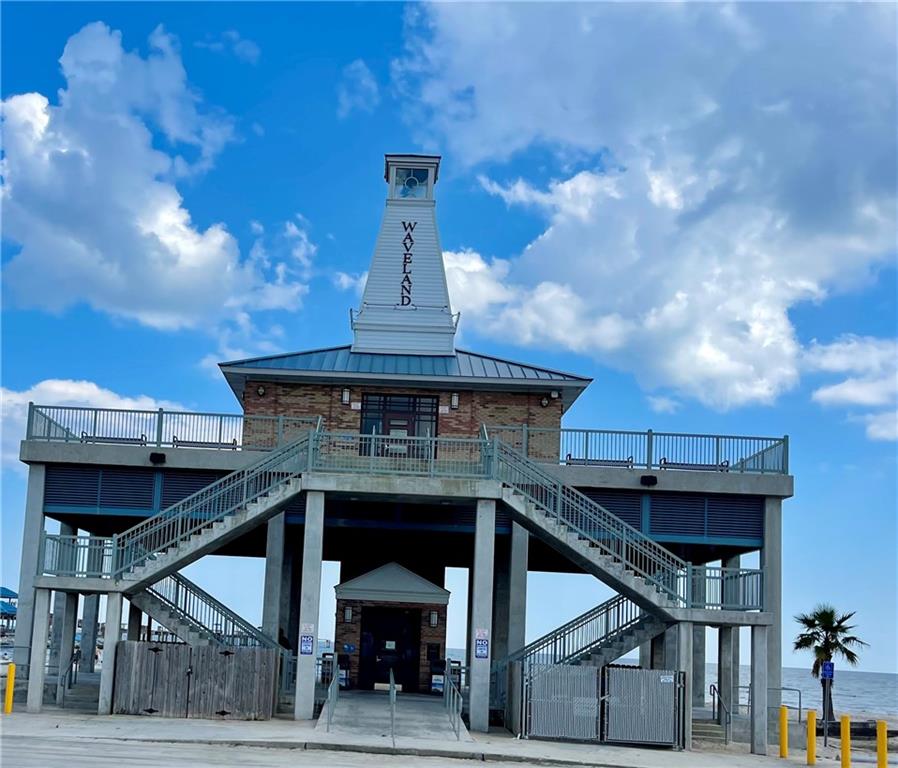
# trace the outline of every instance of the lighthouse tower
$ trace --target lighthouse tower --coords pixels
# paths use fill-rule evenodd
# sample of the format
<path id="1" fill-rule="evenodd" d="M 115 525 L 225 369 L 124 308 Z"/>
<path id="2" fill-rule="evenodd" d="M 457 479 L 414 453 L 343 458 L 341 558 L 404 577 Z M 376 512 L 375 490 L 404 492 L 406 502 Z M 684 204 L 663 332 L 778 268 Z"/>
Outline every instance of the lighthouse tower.
<path id="1" fill-rule="evenodd" d="M 453 356 L 457 317 L 452 314 L 435 214 L 434 188 L 438 178 L 440 157 L 425 155 L 385 155 L 385 179 L 389 185 L 386 205 L 360 308 L 352 317 L 353 352 L 434 355 Z"/>

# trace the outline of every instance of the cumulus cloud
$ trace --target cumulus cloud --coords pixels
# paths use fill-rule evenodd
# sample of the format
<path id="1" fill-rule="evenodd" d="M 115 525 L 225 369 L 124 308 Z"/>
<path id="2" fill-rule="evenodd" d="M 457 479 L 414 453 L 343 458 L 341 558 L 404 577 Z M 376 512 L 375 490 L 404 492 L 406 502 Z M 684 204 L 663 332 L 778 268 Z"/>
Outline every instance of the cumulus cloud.
<path id="1" fill-rule="evenodd" d="M 812 393 L 812 399 L 824 407 L 856 408 L 865 411 L 856 419 L 866 424 L 867 437 L 874 440 L 898 440 L 898 340 L 845 335 L 828 344 L 822 344 L 815 340 L 809 347 L 804 356 L 805 367 L 810 371 L 845 376 L 840 382 L 819 387 Z"/>
<path id="2" fill-rule="evenodd" d="M 379 103 L 380 97 L 379 87 L 373 74 L 363 60 L 358 59 L 345 66 L 342 72 L 342 78 L 337 89 L 337 114 L 340 119 L 345 118 L 355 110 L 372 113 Z"/>
<path id="3" fill-rule="evenodd" d="M 102 387 L 93 382 L 84 380 L 47 379 L 37 383 L 25 390 L 18 391 L 0 387 L 0 424 L 2 431 L 1 459 L 4 468 L 25 471 L 25 465 L 18 462 L 19 442 L 25 438 L 28 406 L 29 402 L 50 406 L 72 406 L 148 410 L 163 408 L 173 410 L 188 410 L 177 402 L 156 399 L 145 395 L 127 396 Z"/>
<path id="4" fill-rule="evenodd" d="M 240 312 L 264 309 L 295 310 L 307 288 L 284 265 L 242 256 L 237 241 L 222 222 L 203 227 L 196 225 L 176 186 L 178 178 L 207 171 L 232 135 L 232 119 L 204 106 L 188 82 L 175 39 L 159 27 L 150 35 L 148 56 L 124 50 L 120 33 L 99 22 L 87 25 L 68 40 L 59 63 L 66 82 L 55 103 L 39 92 L 14 95 L 2 102 L 5 146 L 3 177 L 4 237 L 20 247 L 5 266 L 4 283 L 8 298 L 17 305 L 59 312 L 79 303 L 165 331 L 186 328 L 216 329 Z"/>
<path id="5" fill-rule="evenodd" d="M 349 273 L 337 271 L 332 279 L 335 287 L 342 291 L 352 291 L 358 296 L 362 296 L 367 279 L 368 272 L 356 273 Z"/>
<path id="6" fill-rule="evenodd" d="M 479 296 L 467 309 L 483 332 L 522 343 L 571 348 L 633 373 L 647 390 L 661 388 L 720 409 L 772 401 L 799 382 L 803 351 L 789 314 L 793 307 L 866 284 L 895 257 L 896 81 L 895 70 L 894 7 L 875 6 L 627 4 L 509 5 L 435 4 L 410 10 L 406 39 L 408 54 L 393 64 L 393 85 L 410 106 L 409 123 L 424 146 L 448 148 L 458 163 L 481 166 L 480 187 L 509 206 L 524 207 L 543 219 L 543 231 L 519 252 L 492 259 L 469 250 L 466 293 L 453 290 L 453 304 Z M 538 180 L 508 177 L 503 164 L 533 149 L 551 159 Z M 882 393 L 866 386 L 867 399 L 882 399 Z"/>
<path id="7" fill-rule="evenodd" d="M 260 46 L 253 41 L 242 37 L 237 30 L 231 29 L 223 32 L 217 36 L 208 35 L 205 40 L 193 43 L 196 47 L 219 53 L 229 53 L 241 60 L 251 64 L 257 64 L 261 54 Z"/>

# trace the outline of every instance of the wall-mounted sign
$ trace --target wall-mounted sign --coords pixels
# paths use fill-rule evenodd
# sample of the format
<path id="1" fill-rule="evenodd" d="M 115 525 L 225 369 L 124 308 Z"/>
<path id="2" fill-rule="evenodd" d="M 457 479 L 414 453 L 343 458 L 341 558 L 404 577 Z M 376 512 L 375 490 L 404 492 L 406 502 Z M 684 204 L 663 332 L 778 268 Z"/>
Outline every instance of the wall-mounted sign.
<path id="1" fill-rule="evenodd" d="M 477 638 L 475 641 L 475 659 L 489 659 L 489 640 L 484 638 Z"/>
<path id="2" fill-rule="evenodd" d="M 343 651 L 347 653 L 353 653 L 356 651 L 356 647 L 354 644 L 348 643 L 344 643 L 343 647 Z"/>
<path id="3" fill-rule="evenodd" d="M 402 262 L 402 278 L 400 284 L 400 306 L 410 306 L 412 303 L 412 278 L 413 248 L 415 243 L 413 235 L 417 222 L 409 222 L 403 221 L 401 222 L 405 235 L 401 242 L 403 247 Z"/>
<path id="4" fill-rule="evenodd" d="M 312 655 L 314 651 L 314 635 L 300 635 L 300 655 Z"/>
<path id="5" fill-rule="evenodd" d="M 389 641 L 385 641 L 384 646 L 385 650 L 395 650 L 396 648 L 396 641 L 392 641 L 388 640 Z"/>

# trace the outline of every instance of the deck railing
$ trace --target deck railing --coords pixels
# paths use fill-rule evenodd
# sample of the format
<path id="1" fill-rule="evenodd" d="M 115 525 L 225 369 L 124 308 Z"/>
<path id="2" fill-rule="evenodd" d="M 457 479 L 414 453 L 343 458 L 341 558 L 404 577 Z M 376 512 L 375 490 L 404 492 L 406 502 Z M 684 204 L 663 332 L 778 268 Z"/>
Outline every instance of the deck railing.
<path id="1" fill-rule="evenodd" d="M 29 404 L 26 432 L 26 440 L 57 442 L 198 448 L 222 450 L 270 450 L 295 440 L 310 429 L 320 428 L 320 417 L 273 416 L 172 411 L 163 409 L 151 410 L 135 410 Z"/>
<path id="2" fill-rule="evenodd" d="M 788 474 L 788 437 L 766 437 L 700 434 L 564 428 L 535 428 L 524 425 L 487 425 L 488 434 L 501 440 L 530 458 L 538 461 L 573 465 L 666 470 L 697 470 L 770 474 Z"/>

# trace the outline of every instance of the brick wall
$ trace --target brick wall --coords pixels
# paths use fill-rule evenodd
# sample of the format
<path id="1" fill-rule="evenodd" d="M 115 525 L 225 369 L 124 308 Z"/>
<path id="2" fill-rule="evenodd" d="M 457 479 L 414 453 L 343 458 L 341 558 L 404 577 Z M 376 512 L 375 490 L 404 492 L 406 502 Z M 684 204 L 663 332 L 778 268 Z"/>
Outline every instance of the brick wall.
<path id="1" fill-rule="evenodd" d="M 352 401 L 360 404 L 364 393 L 425 395 L 438 397 L 442 412 L 438 416 L 438 435 L 446 437 L 477 437 L 482 423 L 497 425 L 520 425 L 525 423 L 530 427 L 560 428 L 562 413 L 561 399 L 550 400 L 547 408 L 540 405 L 545 393 L 529 393 L 455 390 L 459 393 L 459 409 L 450 409 L 450 391 L 392 387 L 386 386 L 350 387 Z M 283 384 L 264 382 L 265 394 L 260 397 L 257 393 L 258 382 L 248 381 L 245 390 L 243 406 L 246 415 L 301 416 L 321 416 L 325 430 L 358 433 L 361 422 L 361 411 L 341 403 L 342 385 L 298 384 Z M 557 457 L 557 436 L 536 436 L 536 443 L 530 438 L 530 456 L 540 456 L 544 449 L 549 457 Z"/>
<path id="2" fill-rule="evenodd" d="M 355 651 L 349 654 L 349 672 L 350 686 L 354 688 L 358 687 L 359 662 L 359 650 L 361 646 L 361 630 L 362 616 L 366 607 L 394 607 L 421 611 L 419 670 L 419 692 L 425 693 L 430 691 L 430 667 L 427 657 L 427 643 L 438 643 L 440 647 L 439 658 L 445 658 L 446 650 L 446 606 L 414 603 L 382 603 L 352 600 L 337 600 L 337 606 L 334 648 L 336 654 L 343 654 L 344 643 L 355 647 Z M 430 611 L 437 611 L 439 619 L 436 627 L 430 627 Z M 344 611 L 345 607 L 352 607 L 352 621 L 344 622 Z"/>

